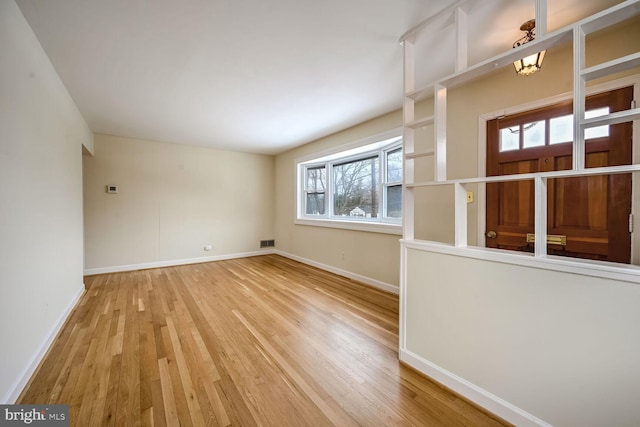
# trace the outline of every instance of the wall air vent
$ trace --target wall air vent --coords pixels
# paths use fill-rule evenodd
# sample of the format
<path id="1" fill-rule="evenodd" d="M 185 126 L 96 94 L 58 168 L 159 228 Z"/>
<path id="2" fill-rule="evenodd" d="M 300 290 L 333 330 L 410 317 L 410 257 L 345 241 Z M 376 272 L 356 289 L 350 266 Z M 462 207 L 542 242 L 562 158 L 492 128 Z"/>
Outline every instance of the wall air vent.
<path id="1" fill-rule="evenodd" d="M 261 240 L 260 243 L 260 248 L 275 247 L 275 240 L 271 239 L 273 240 Z"/>

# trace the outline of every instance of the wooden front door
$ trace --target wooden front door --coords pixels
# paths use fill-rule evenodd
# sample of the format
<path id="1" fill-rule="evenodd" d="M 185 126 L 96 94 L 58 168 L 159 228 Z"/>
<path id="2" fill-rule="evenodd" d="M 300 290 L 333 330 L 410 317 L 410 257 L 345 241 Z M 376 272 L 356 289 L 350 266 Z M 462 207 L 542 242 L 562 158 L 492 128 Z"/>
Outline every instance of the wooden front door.
<path id="1" fill-rule="evenodd" d="M 547 235 L 566 236 L 565 244 L 548 244 L 548 254 L 626 263 L 630 263 L 630 248 L 629 217 L 631 213 L 631 174 L 620 174 L 583 177 L 548 179 Z M 572 169 L 572 103 L 566 103 L 492 120 L 487 123 L 487 175 L 492 176 Z M 533 252 L 534 244 L 526 234 L 534 234 L 534 181 L 528 180 L 487 184 L 487 202 L 486 247 Z M 632 123 L 623 123 L 589 130 L 585 133 L 586 168 L 632 164 Z M 589 97 L 586 104 L 588 114 L 598 115 L 629 109 L 633 95 L 632 88 L 625 88 Z"/>

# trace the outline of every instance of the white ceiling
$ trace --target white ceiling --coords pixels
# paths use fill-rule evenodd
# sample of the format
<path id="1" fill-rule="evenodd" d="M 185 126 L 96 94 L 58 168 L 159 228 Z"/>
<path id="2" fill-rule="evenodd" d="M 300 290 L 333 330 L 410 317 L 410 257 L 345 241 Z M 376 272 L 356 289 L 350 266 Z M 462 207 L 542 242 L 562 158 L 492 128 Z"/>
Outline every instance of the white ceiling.
<path id="1" fill-rule="evenodd" d="M 402 107 L 402 50 L 398 40 L 409 28 L 455 2 L 449 0 L 98 0 L 16 0 L 91 129 L 99 133 L 268 154 L 276 154 Z M 469 0 L 464 7 L 469 15 L 470 64 L 509 49 L 513 41 L 522 35 L 518 25 L 534 16 L 534 0 Z M 453 71 L 454 45 L 452 21 L 444 19 L 428 27 L 417 43 L 428 59 L 420 64 L 420 81 L 426 84 Z M 549 31 L 619 2 L 611 0 L 549 0 Z"/>

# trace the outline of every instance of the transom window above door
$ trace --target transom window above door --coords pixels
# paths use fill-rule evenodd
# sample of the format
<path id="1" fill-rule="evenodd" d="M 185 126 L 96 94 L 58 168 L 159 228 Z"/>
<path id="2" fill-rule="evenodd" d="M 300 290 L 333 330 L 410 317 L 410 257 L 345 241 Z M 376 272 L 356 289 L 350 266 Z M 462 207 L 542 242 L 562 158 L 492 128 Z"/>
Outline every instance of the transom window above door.
<path id="1" fill-rule="evenodd" d="M 550 116 L 545 119 L 534 121 L 525 121 L 507 126 L 501 123 L 500 132 L 499 152 L 503 152 L 573 142 L 573 114 L 563 114 L 559 111 L 557 116 Z M 585 140 L 589 141 L 598 138 L 609 137 L 609 125 L 604 125 L 597 127 L 585 129 Z M 585 116 L 586 119 L 607 115 L 610 111 L 610 107 L 606 106 L 592 109 L 586 111 Z"/>

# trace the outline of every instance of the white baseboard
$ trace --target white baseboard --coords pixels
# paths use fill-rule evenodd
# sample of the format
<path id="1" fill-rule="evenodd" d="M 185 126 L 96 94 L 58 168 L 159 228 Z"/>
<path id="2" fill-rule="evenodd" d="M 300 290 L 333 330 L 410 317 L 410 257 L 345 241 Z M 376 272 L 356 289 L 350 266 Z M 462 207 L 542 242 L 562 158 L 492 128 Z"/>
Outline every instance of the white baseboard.
<path id="1" fill-rule="evenodd" d="M 368 285 L 394 294 L 399 294 L 399 287 L 374 279 L 364 276 L 342 269 L 301 257 L 279 250 L 275 250 L 274 253 L 293 260 L 316 267 L 320 269 L 328 271 Z"/>
<path id="2" fill-rule="evenodd" d="M 499 417 L 517 426 L 534 427 L 552 427 L 550 424 L 542 420 L 462 378 L 408 350 L 404 349 L 400 349 L 399 355 L 401 361 L 414 368 L 436 381 Z"/>
<path id="3" fill-rule="evenodd" d="M 2 404 L 14 404 L 43 359 L 55 339 L 65 323 L 68 317 L 79 302 L 85 291 L 84 283 L 65 310 L 60 316 L 56 323 L 49 332 L 41 344 L 37 353 L 32 356 L 26 367 L 10 389 L 0 402 Z"/>
<path id="4" fill-rule="evenodd" d="M 109 273 L 132 271 L 137 270 L 175 266 L 202 263 L 255 256 L 271 254 L 275 253 L 273 249 L 264 249 L 264 250 L 240 253 L 219 255 L 214 256 L 193 258 L 187 259 L 153 262 L 107 267 L 84 269 L 84 276 Z"/>

